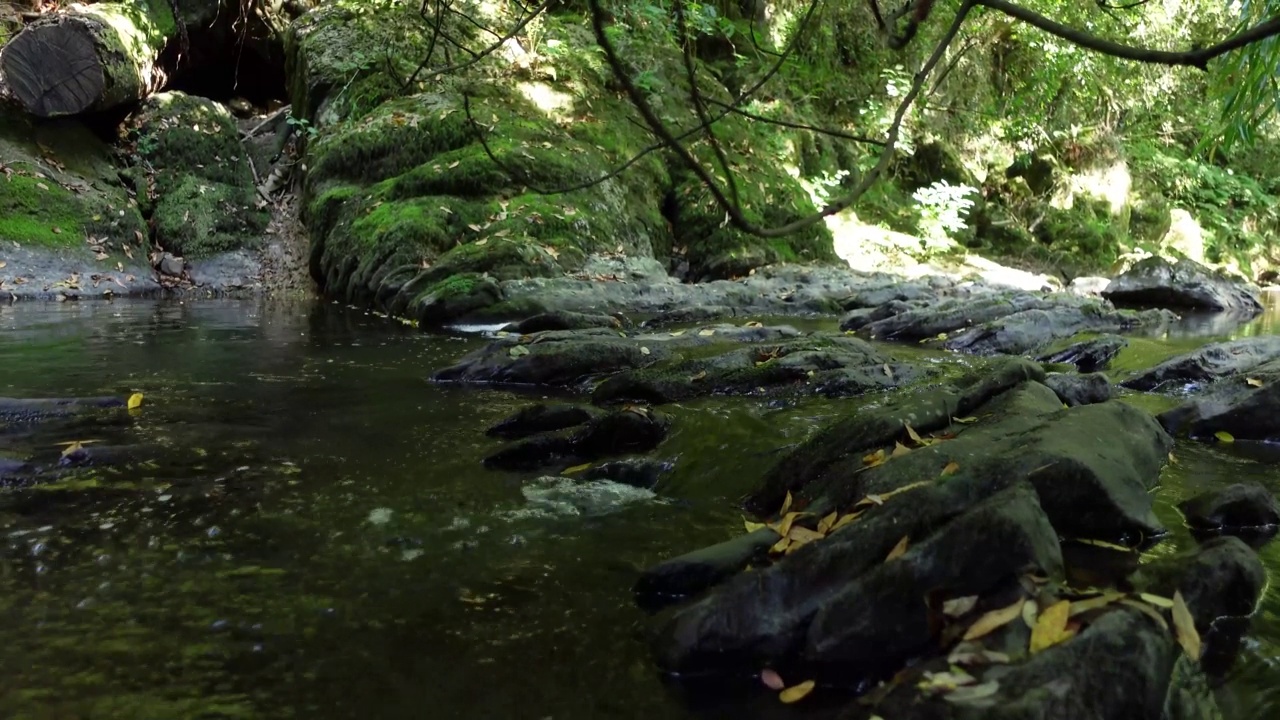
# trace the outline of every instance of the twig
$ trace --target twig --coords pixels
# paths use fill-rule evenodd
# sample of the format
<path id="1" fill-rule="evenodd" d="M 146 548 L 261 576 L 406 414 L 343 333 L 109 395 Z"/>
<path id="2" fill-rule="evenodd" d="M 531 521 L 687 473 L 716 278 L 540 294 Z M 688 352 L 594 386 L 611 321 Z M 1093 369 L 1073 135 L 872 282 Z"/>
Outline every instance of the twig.
<path id="1" fill-rule="evenodd" d="M 553 3 L 558 0 L 544 0 L 544 2 L 535 8 L 509 30 L 506 34 L 478 53 L 471 52 L 473 57 L 466 61 L 433 70 L 421 79 L 424 81 L 443 74 L 455 72 L 470 67 L 502 47 L 504 43 L 514 37 Z M 430 61 L 429 56 L 418 66 L 405 84 L 406 89 L 413 86 L 419 75 Z"/>
<path id="2" fill-rule="evenodd" d="M 242 139 L 248 139 L 257 135 L 263 128 L 277 119 L 282 114 L 291 111 L 291 105 L 286 105 L 270 113 L 259 123 L 248 131 L 241 134 Z"/>

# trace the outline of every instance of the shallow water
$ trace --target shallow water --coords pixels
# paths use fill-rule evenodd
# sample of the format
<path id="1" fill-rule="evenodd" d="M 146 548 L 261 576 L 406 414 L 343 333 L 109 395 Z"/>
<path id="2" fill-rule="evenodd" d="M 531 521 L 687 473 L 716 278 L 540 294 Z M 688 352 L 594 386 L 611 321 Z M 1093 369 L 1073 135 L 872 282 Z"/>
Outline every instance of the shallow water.
<path id="1" fill-rule="evenodd" d="M 667 408 L 675 417 L 674 432 L 658 453 L 677 462 L 651 498 L 638 498 L 612 513 L 590 517 L 558 515 L 527 503 L 519 475 L 485 471 L 478 460 L 498 447 L 481 429 L 541 395 L 429 384 L 426 376 L 482 341 L 475 337 L 428 336 L 368 314 L 328 303 L 187 302 L 0 305 L 0 397 L 145 394 L 145 404 L 118 423 L 63 430 L 31 441 L 54 460 L 66 441 L 145 445 L 150 456 L 124 473 L 85 473 L 42 490 L 4 490 L 0 505 L 0 717 L 13 718 L 549 718 L 668 718 L 733 716 L 727 708 L 697 715 L 659 681 L 644 642 L 650 620 L 631 603 L 630 588 L 638 570 L 666 557 L 725 539 L 742 529 L 736 502 L 780 454 L 854 401 L 783 407 L 752 399 L 698 401 Z M 1280 601 L 1269 593 L 1221 700 L 1232 718 L 1271 716 L 1280 704 Z M 1157 498 L 1164 521 L 1179 529 L 1176 501 L 1202 489 L 1249 477 L 1280 491 L 1275 466 L 1238 451 L 1182 446 Z M 1202 334 L 1135 341 L 1120 365 L 1142 366 L 1207 341 Z M 1211 338 L 1272 330 L 1275 313 L 1242 328 L 1210 328 Z M 1188 546 L 1191 539 L 1177 529 L 1153 554 Z M 1280 543 L 1262 550 L 1267 567 L 1280 571 Z M 1167 400 L 1133 398 L 1154 408 Z"/>

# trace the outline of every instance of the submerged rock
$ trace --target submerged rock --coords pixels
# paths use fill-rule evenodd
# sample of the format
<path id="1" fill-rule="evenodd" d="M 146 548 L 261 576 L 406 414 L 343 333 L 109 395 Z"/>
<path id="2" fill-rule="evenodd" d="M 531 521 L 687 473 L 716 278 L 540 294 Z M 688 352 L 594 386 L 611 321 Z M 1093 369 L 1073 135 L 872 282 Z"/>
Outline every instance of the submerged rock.
<path id="1" fill-rule="evenodd" d="M 1042 355 L 1037 358 L 1040 362 L 1074 364 L 1081 373 L 1091 373 L 1105 369 L 1116 355 L 1128 345 L 1128 339 L 1115 335 L 1108 334 L 1075 343 L 1058 351 Z"/>
<path id="2" fill-rule="evenodd" d="M 1065 405 L 1072 407 L 1104 402 L 1116 396 L 1115 388 L 1103 373 L 1093 373 L 1077 375 L 1073 374 L 1050 373 L 1046 376 L 1045 384 L 1055 392 Z"/>
<path id="3" fill-rule="evenodd" d="M 527 516 L 531 510 L 534 514 L 562 516 L 598 516 L 612 513 L 639 502 L 651 502 L 657 498 L 652 491 L 625 484 L 602 480 L 587 482 L 559 476 L 545 476 L 523 483 L 521 492 L 528 505 L 526 511 L 509 514 L 513 518 Z"/>
<path id="4" fill-rule="evenodd" d="M 630 453 L 642 453 L 657 447 L 665 438 L 670 426 L 670 418 L 664 414 L 644 407 L 629 408 L 593 418 L 583 427 L 573 434 L 548 434 L 532 437 L 484 458 L 485 467 L 517 471 L 529 470 L 561 464 L 565 466 L 609 456 Z"/>
<path id="5" fill-rule="evenodd" d="M 1114 332 L 1144 328 L 1157 328 L 1171 323 L 1176 317 L 1171 313 L 1163 310 L 1136 312 L 1099 306 L 1096 302 L 1082 306 L 1064 305 L 1026 310 L 1008 315 L 953 335 L 943 344 L 947 349 L 979 354 L 1016 354 L 1033 353 L 1055 341 L 1071 337 L 1084 332 Z"/>
<path id="6" fill-rule="evenodd" d="M 1262 305 L 1256 292 L 1244 282 L 1230 278 L 1185 258 L 1173 263 L 1159 257 L 1151 257 L 1140 261 L 1127 271 L 1114 279 L 1101 294 L 1118 305 L 1128 306 L 1239 312 L 1251 316 L 1261 312 Z"/>
<path id="7" fill-rule="evenodd" d="M 1248 529 L 1275 526 L 1280 523 L 1280 504 L 1267 489 L 1255 483 L 1238 483 L 1219 489 L 1200 494 L 1183 502 L 1178 505 L 1190 526 L 1199 529 L 1220 529 L 1227 530 L 1243 528 Z"/>
<path id="8" fill-rule="evenodd" d="M 558 404 L 537 404 L 525 408 L 497 423 L 486 430 L 485 435 L 509 439 L 516 439 L 540 433 L 556 431 L 584 424 L 597 417 L 598 413 L 591 408 L 576 405 Z"/>

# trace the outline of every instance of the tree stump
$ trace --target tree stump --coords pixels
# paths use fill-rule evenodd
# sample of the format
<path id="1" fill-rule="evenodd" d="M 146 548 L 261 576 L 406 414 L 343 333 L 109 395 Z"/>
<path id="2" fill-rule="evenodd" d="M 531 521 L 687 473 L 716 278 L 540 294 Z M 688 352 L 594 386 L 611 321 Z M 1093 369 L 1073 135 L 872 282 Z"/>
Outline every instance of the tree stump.
<path id="1" fill-rule="evenodd" d="M 164 83 L 164 74 L 156 65 L 160 52 L 178 29 L 174 14 L 166 0 L 134 1 L 91 5 L 75 4 L 32 22 L 7 44 L 0 55 L 0 72 L 11 91 L 29 113 L 38 117 L 49 118 L 105 109 L 142 99 L 159 89 Z"/>

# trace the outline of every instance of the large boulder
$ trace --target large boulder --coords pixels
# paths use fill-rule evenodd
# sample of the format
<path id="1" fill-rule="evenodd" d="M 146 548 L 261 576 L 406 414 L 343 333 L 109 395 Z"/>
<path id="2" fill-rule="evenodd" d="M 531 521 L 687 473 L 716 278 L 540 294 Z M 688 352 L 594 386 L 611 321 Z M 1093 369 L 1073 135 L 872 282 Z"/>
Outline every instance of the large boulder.
<path id="1" fill-rule="evenodd" d="M 1187 259 L 1180 259 L 1174 264 L 1160 257 L 1150 257 L 1140 261 L 1127 271 L 1114 279 L 1102 293 L 1104 297 L 1118 305 L 1193 310 L 1232 311 L 1251 316 L 1262 311 L 1262 305 L 1256 292 L 1244 282 L 1233 279 Z"/>
<path id="2" fill-rule="evenodd" d="M 1255 372 L 1263 366 L 1280 359 L 1280 336 L 1266 335 L 1231 341 L 1208 344 L 1193 351 L 1174 357 L 1124 380 L 1121 384 L 1128 388 L 1145 391 L 1198 389 L 1217 380 Z"/>
<path id="3" fill-rule="evenodd" d="M 155 229 L 155 240 L 166 250 L 178 256 L 200 258 L 241 248 L 257 240 L 265 230 L 270 217 L 256 191 L 254 178 L 233 117 L 225 107 L 213 101 L 174 91 L 150 96 L 131 121 L 135 146 L 142 165 L 135 173 L 144 175 L 145 186 L 139 188 L 139 197 L 144 198 Z"/>

